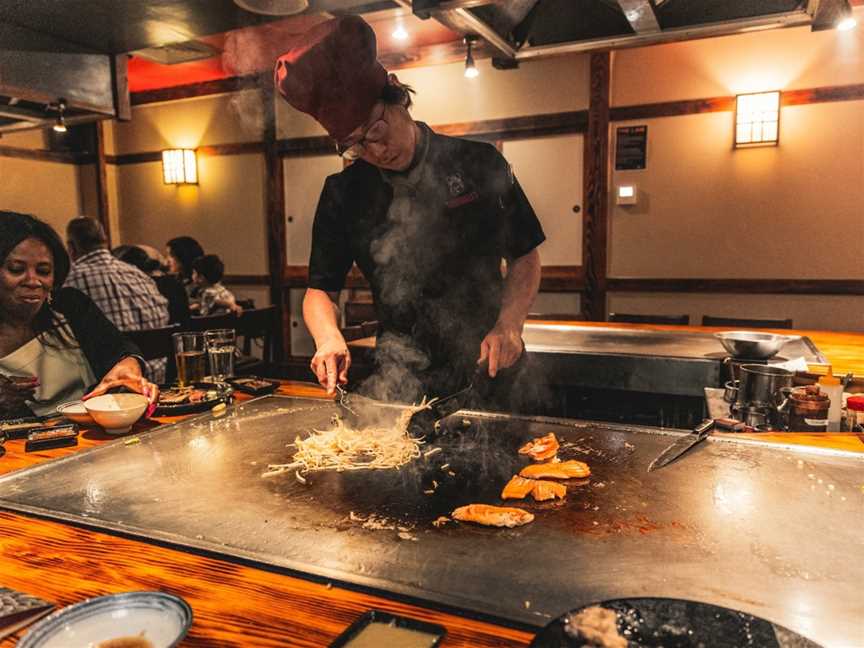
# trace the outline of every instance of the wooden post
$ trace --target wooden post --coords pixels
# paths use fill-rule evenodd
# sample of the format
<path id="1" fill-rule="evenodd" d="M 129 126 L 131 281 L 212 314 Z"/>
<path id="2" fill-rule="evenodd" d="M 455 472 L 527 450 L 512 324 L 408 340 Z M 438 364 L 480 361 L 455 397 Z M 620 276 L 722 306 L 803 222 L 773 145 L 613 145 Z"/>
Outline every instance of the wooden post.
<path id="1" fill-rule="evenodd" d="M 290 354 L 290 327 L 286 325 L 286 314 L 290 309 L 286 307 L 286 292 L 283 287 L 285 270 L 287 263 L 284 181 L 283 165 L 278 149 L 278 138 L 276 122 L 275 101 L 276 95 L 272 75 L 260 75 L 261 98 L 263 103 L 264 129 L 263 135 L 266 172 L 266 197 L 269 281 L 271 303 L 276 306 L 277 312 L 276 320 L 281 329 L 281 335 L 274 335 L 274 355 L 278 363 L 284 359 L 285 349 Z"/>
<path id="2" fill-rule="evenodd" d="M 583 201 L 584 211 L 583 234 L 583 265 L 585 269 L 585 288 L 582 299 L 582 312 L 589 320 L 604 321 L 606 316 L 608 222 L 608 164 L 610 101 L 610 52 L 597 52 L 590 55 L 590 94 L 588 114 L 588 125 L 584 140 L 583 169 Z"/>
<path id="3" fill-rule="evenodd" d="M 95 174 L 97 197 L 98 197 L 97 212 L 98 219 L 102 225 L 111 248 L 114 244 L 111 234 L 110 212 L 109 205 L 107 179 L 107 166 L 105 149 L 104 126 L 102 120 L 95 123 L 96 143 L 96 174 Z"/>

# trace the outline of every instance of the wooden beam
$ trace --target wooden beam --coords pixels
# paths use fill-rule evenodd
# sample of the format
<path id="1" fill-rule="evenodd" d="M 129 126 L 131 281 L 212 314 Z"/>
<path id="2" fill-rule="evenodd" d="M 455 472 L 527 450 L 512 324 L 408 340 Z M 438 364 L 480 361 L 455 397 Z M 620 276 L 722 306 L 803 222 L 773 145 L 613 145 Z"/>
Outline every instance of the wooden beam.
<path id="1" fill-rule="evenodd" d="M 131 93 L 131 105 L 135 106 L 158 102 L 171 101 L 216 94 L 220 94 L 258 88 L 269 75 L 261 74 L 243 75 L 192 84 L 135 92 Z"/>
<path id="2" fill-rule="evenodd" d="M 540 290 L 544 292 L 581 292 L 585 287 L 584 270 L 582 266 L 543 266 L 541 273 L 541 285 Z M 284 288 L 305 288 L 308 284 L 308 266 L 302 265 L 285 266 L 284 277 Z M 369 284 L 355 265 L 347 276 L 345 288 L 352 289 L 369 290 Z"/>
<path id="3" fill-rule="evenodd" d="M 201 146 L 196 149 L 199 155 L 206 156 L 221 156 L 255 154 L 264 153 L 266 148 L 264 142 L 241 142 L 235 143 L 209 145 Z M 145 151 L 136 153 L 107 156 L 107 163 L 120 165 L 161 162 L 162 155 L 161 151 Z"/>
<path id="4" fill-rule="evenodd" d="M 290 355 L 290 308 L 286 308 L 286 295 L 283 289 L 283 277 L 287 259 L 284 180 L 283 162 L 279 154 L 279 145 L 277 137 L 277 122 L 275 101 L 277 93 L 272 77 L 268 77 L 262 88 L 261 97 L 264 118 L 263 141 L 266 172 L 266 212 L 268 251 L 268 266 L 270 278 L 270 301 L 276 308 L 276 321 L 280 323 L 282 335 L 274 335 L 274 354 L 277 362 L 282 360 L 285 355 Z"/>
<path id="5" fill-rule="evenodd" d="M 818 280 L 800 279 L 699 279 L 677 278 L 608 278 L 608 291 L 623 292 L 715 293 L 738 294 L 785 294 L 808 295 L 864 295 L 864 280 L 856 279 L 822 279 Z"/>
<path id="6" fill-rule="evenodd" d="M 111 231 L 109 203 L 107 180 L 107 167 L 105 147 L 104 124 L 100 121 L 95 124 L 96 152 L 96 174 L 95 174 L 97 197 L 97 210 L 98 220 L 102 225 L 109 242 L 112 242 Z"/>
<path id="7" fill-rule="evenodd" d="M 80 154 L 68 152 L 58 152 L 39 149 L 29 149 L 5 146 L 0 146 L 0 157 L 4 157 L 22 159 L 69 164 L 92 164 L 97 160 L 94 154 Z"/>
<path id="8" fill-rule="evenodd" d="M 610 96 L 610 72 L 611 65 L 609 52 L 591 53 L 590 62 L 590 94 L 588 114 L 588 127 L 584 142 L 583 165 L 583 262 L 586 279 L 582 310 L 590 320 L 605 321 L 608 230 L 608 195 Z"/>

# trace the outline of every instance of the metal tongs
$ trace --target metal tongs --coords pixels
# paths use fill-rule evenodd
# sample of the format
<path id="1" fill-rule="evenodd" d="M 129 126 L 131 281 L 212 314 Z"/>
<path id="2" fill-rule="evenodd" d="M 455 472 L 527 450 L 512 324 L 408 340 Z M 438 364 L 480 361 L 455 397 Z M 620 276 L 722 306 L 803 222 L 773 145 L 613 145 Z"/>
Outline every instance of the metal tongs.
<path id="1" fill-rule="evenodd" d="M 359 416 L 355 410 L 350 405 L 350 400 L 347 390 L 337 383 L 335 387 L 338 395 L 336 402 L 342 412 L 342 418 L 348 422 L 352 427 L 356 426 L 359 420 Z"/>
<path id="2" fill-rule="evenodd" d="M 414 413 L 408 423 L 408 434 L 415 438 L 424 438 L 428 441 L 435 437 L 444 430 L 443 426 L 436 425 L 436 423 L 456 412 L 468 406 L 476 396 L 481 396 L 492 380 L 488 375 L 488 362 L 484 362 L 477 367 L 468 385 L 464 388 L 447 396 L 433 400 L 428 407 Z"/>

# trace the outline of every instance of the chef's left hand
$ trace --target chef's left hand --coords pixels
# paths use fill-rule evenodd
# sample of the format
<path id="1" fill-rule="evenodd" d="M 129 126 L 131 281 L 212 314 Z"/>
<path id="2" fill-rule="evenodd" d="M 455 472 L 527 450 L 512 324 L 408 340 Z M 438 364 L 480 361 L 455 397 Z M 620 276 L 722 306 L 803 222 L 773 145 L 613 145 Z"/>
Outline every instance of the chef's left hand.
<path id="1" fill-rule="evenodd" d="M 89 393 L 83 396 L 83 400 L 102 395 L 112 388 L 122 386 L 146 396 L 151 404 L 155 402 L 159 394 L 158 387 L 143 377 L 139 361 L 132 357 L 128 357 L 121 360 L 105 375 L 100 383 Z"/>
<path id="2" fill-rule="evenodd" d="M 495 326 L 486 336 L 481 343 L 478 365 L 488 361 L 488 373 L 490 377 L 494 378 L 499 370 L 512 366 L 521 356 L 524 347 L 521 335 L 521 327 L 511 326 L 498 322 Z"/>

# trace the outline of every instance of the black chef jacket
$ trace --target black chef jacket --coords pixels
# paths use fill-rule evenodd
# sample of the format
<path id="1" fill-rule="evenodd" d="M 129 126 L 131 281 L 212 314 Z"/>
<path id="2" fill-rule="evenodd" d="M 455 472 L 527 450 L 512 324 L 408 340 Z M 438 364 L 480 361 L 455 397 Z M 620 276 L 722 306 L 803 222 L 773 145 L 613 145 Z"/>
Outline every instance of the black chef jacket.
<path id="1" fill-rule="evenodd" d="M 366 389 L 374 397 L 410 401 L 423 396 L 445 395 L 467 384 L 479 354 L 481 341 L 497 322 L 503 295 L 502 259 L 515 259 L 528 253 L 545 239 L 541 225 L 505 159 L 493 145 L 435 134 L 424 124 L 418 123 L 422 134 L 410 169 L 400 173 L 385 171 L 360 160 L 326 180 L 315 215 L 309 273 L 309 287 L 331 292 L 342 290 L 347 274 L 355 262 L 370 284 L 380 325 L 376 353 L 378 370 Z"/>

